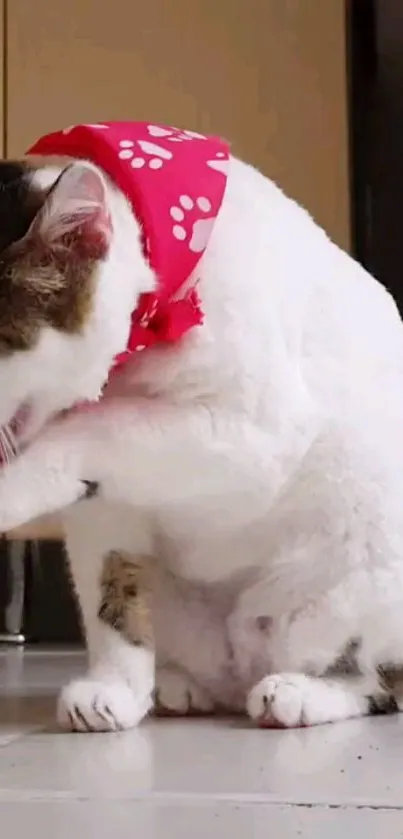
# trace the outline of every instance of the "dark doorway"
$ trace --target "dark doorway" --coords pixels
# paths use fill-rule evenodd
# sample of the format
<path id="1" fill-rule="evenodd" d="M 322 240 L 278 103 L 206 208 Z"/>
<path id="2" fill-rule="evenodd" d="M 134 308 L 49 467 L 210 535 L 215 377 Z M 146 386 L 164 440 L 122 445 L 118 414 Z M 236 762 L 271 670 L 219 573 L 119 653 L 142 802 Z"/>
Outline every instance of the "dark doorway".
<path id="1" fill-rule="evenodd" d="M 22 550 L 24 585 L 22 619 L 18 627 L 13 625 L 12 632 L 21 632 L 29 643 L 37 642 L 49 644 L 58 643 L 77 644 L 83 641 L 77 606 L 68 572 L 67 563 L 63 547 L 60 542 L 45 541 L 34 543 L 28 542 L 21 543 Z M 6 611 L 13 592 L 12 581 L 13 577 L 10 563 L 12 562 L 7 542 L 3 539 L 0 543 L 0 633 L 6 639 L 10 630 L 7 625 Z"/>
<path id="2" fill-rule="evenodd" d="M 348 0 L 347 7 L 349 22 L 349 46 L 351 94 L 352 184 L 353 190 L 353 237 L 356 257 L 391 291 L 403 313 L 403 5 L 402 0 Z"/>

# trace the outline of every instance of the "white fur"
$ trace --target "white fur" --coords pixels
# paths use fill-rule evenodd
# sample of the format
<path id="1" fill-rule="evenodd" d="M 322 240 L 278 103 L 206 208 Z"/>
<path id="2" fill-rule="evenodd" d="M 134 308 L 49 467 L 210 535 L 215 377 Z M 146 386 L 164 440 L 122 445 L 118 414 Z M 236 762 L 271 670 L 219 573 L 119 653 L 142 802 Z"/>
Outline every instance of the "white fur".
<path id="1" fill-rule="evenodd" d="M 367 714 L 368 706 L 362 684 L 358 683 L 358 689 L 355 694 L 354 685 L 338 683 L 325 679 L 316 679 L 300 673 L 289 674 L 285 673 L 279 676 L 266 676 L 249 694 L 247 707 L 250 717 L 262 726 L 291 728 L 309 726 L 361 716 Z"/>
<path id="2" fill-rule="evenodd" d="M 65 515 L 67 547 L 83 611 L 90 656 L 89 678 L 63 692 L 58 714 L 65 725 L 80 729 L 119 728 L 134 724 L 149 706 L 153 680 L 153 656 L 102 628 L 97 618 L 98 582 L 103 556 L 110 547 L 157 555 L 161 562 L 155 578 L 154 619 L 156 638 L 158 693 L 171 710 L 182 711 L 189 696 L 195 705 L 248 711 L 253 718 L 261 719 L 263 705 L 271 708 L 269 721 L 287 726 L 333 720 L 367 712 L 367 678 L 357 685 L 320 679 L 351 639 L 361 639 L 360 665 L 369 675 L 380 662 L 403 662 L 403 327 L 391 297 L 361 267 L 329 241 L 304 210 L 284 196 L 274 184 L 238 160 L 232 159 L 224 203 L 198 273 L 206 324 L 177 346 L 139 353 L 111 383 L 101 401 L 45 428 L 0 477 L 0 530 L 15 526 L 34 516 L 63 507 L 81 497 L 83 479 L 99 481 L 103 498 L 71 508 Z M 124 348 L 132 309 L 140 292 L 152 286 L 153 278 L 141 254 L 138 226 L 124 198 L 108 184 L 108 201 L 115 232 L 108 260 L 100 265 L 95 309 L 83 335 L 73 338 L 47 330 L 35 351 L 0 363 L 0 421 L 7 422 L 19 403 L 29 399 L 34 413 L 27 440 L 52 413 L 86 398 L 97 399 L 115 353 Z"/>

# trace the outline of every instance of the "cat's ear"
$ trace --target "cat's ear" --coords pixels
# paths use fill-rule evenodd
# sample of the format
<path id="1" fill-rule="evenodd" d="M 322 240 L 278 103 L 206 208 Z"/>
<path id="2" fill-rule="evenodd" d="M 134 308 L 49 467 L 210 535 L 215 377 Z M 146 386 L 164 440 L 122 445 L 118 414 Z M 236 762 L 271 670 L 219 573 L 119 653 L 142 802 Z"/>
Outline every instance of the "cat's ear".
<path id="1" fill-rule="evenodd" d="M 111 219 L 108 209 L 105 181 L 98 169 L 86 162 L 77 162 L 68 166 L 61 174 L 50 190 L 43 206 L 33 223 L 31 231 L 40 237 L 47 247 L 56 249 L 68 247 L 69 251 L 73 251 L 77 257 L 92 259 L 101 259 L 105 257 L 109 249 L 112 233 Z"/>

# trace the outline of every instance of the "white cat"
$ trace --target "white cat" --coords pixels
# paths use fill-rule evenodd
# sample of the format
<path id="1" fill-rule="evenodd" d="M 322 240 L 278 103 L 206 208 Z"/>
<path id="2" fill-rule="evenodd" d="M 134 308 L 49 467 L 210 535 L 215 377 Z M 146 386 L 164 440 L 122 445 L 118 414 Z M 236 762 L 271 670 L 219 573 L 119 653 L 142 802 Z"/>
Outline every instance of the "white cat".
<path id="1" fill-rule="evenodd" d="M 142 247 L 139 221 L 125 195 L 101 169 L 89 162 L 43 158 L 0 164 L 0 395 L 4 456 L 15 436 L 22 452 L 0 474 L 0 530 L 4 531 L 35 516 L 70 505 L 98 485 L 98 497 L 69 507 L 64 514 L 67 549 L 84 619 L 90 662 L 88 676 L 65 687 L 59 702 L 59 719 L 66 727 L 79 730 L 112 730 L 134 726 L 150 709 L 154 687 L 154 656 L 149 647 L 134 645 L 99 617 L 99 586 L 105 554 L 112 548 L 160 558 L 153 572 L 153 612 L 159 701 L 173 711 L 225 709 L 245 711 L 260 724 L 287 726 L 309 725 L 403 707 L 396 674 L 403 660 L 403 326 L 392 298 L 356 262 L 334 245 L 305 212 L 259 172 L 230 156 L 224 195 L 204 253 L 194 272 L 205 321 L 171 345 L 159 344 L 133 354 L 109 377 L 116 355 L 125 351 L 139 295 L 159 286 Z M 158 156 L 158 150 L 200 143 L 204 138 L 152 127 L 154 150 L 134 155 L 135 139 L 120 147 L 133 170 L 148 167 L 156 179 L 172 158 Z M 172 207 L 172 222 L 186 231 L 185 213 L 204 195 L 187 192 Z"/>

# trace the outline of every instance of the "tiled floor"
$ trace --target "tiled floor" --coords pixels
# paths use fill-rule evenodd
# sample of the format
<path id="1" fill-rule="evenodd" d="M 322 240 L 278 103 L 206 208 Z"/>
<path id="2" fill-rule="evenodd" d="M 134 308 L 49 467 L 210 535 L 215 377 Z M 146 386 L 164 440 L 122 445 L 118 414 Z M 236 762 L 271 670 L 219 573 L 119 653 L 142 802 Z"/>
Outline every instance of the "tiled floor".
<path id="1" fill-rule="evenodd" d="M 83 668 L 83 657 L 76 653 L 0 650 L 0 835 L 16 837 L 48 835 L 53 839 L 90 838 L 138 839 L 217 839 L 225 836 L 243 839 L 306 837 L 310 839 L 333 839 L 351 832 L 369 839 L 403 837 L 403 717 L 378 720 L 365 720 L 297 732 L 258 731 L 239 721 L 150 721 L 134 732 L 108 735 L 68 735 L 57 732 L 53 722 L 54 699 L 59 685 Z"/>

